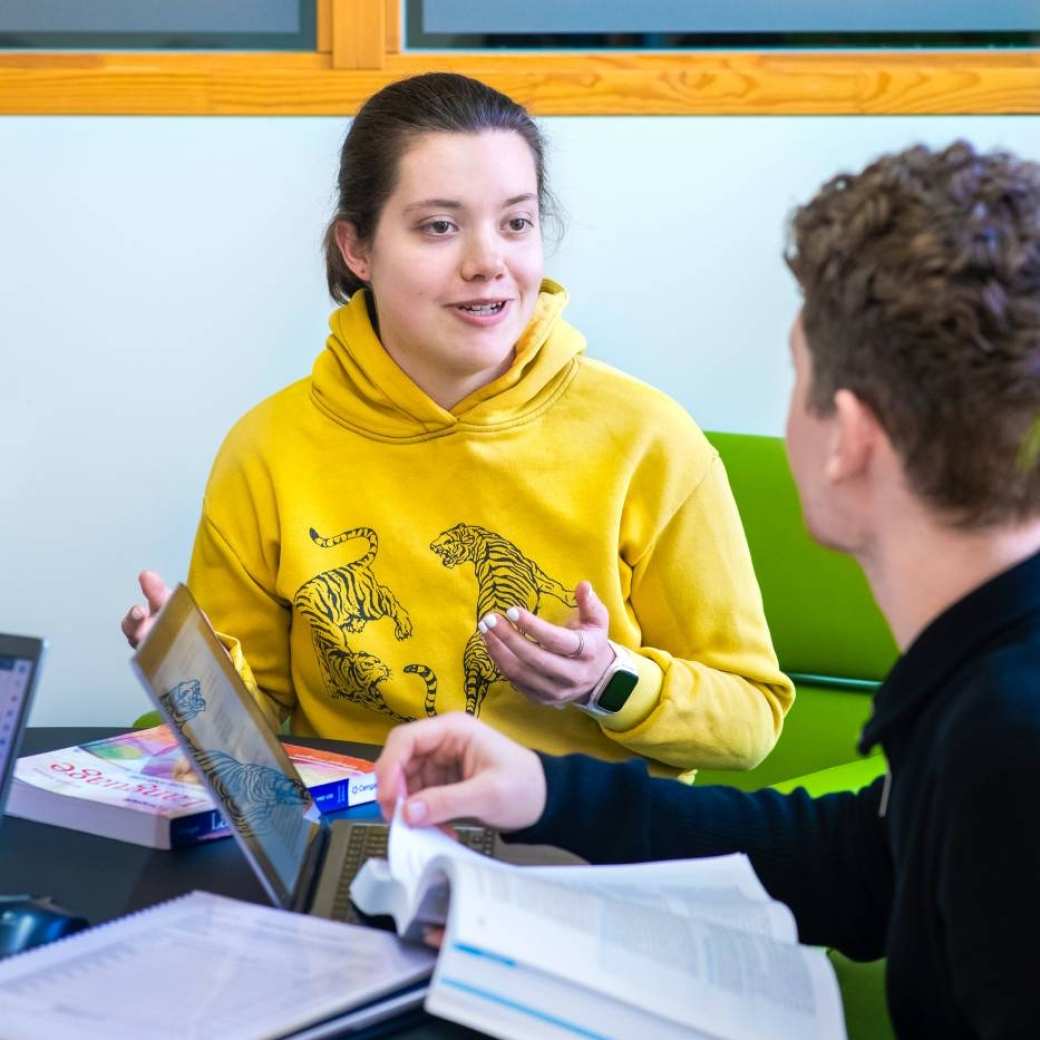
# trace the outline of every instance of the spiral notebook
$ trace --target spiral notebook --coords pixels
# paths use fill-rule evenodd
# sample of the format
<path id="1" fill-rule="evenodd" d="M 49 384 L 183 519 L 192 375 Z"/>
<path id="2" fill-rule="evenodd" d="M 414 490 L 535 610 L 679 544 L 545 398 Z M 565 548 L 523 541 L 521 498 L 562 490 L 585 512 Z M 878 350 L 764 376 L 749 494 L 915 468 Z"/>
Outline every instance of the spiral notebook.
<path id="1" fill-rule="evenodd" d="M 201 1040 L 218 1036 L 225 1040 L 309 1039 L 369 1030 L 370 1024 L 419 1006 L 435 961 L 431 951 L 402 944 L 390 934 L 200 892 L 193 893 L 0 962 L 0 1000 L 3 1040 L 74 1037 L 83 1040 Z"/>

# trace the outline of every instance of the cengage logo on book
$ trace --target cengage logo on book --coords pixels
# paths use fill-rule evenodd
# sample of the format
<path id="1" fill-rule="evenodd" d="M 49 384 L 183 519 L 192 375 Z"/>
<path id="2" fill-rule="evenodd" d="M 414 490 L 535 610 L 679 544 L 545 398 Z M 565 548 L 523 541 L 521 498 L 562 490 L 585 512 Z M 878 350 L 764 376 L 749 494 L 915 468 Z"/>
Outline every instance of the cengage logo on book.
<path id="1" fill-rule="evenodd" d="M 352 778 L 349 782 L 349 794 L 352 800 L 359 796 L 366 795 L 370 795 L 374 798 L 376 790 L 376 779 L 374 775 L 369 775 L 356 778 Z"/>

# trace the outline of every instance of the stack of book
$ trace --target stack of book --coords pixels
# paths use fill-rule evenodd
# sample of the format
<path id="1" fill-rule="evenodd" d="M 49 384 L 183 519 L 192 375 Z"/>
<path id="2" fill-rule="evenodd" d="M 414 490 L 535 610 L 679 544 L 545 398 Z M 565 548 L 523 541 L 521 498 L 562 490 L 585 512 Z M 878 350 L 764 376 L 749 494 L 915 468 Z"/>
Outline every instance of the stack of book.
<path id="1" fill-rule="evenodd" d="M 231 832 L 179 749 L 175 738 L 165 725 L 22 758 L 17 761 L 7 811 L 11 815 L 160 849 L 168 849 L 227 836 Z M 370 762 L 331 752 L 285 743 L 285 748 L 320 810 L 325 813 L 375 801 L 374 765 Z"/>

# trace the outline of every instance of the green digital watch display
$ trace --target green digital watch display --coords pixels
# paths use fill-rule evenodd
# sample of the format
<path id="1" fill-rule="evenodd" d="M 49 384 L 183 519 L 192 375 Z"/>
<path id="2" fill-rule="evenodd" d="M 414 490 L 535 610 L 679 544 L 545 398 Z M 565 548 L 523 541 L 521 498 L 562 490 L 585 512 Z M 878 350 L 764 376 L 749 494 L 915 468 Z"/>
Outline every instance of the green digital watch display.
<path id="1" fill-rule="evenodd" d="M 610 640 L 615 657 L 591 692 L 586 703 L 576 705 L 584 712 L 595 717 L 600 717 L 614 715 L 623 708 L 639 681 L 639 674 L 631 653 L 625 648 Z"/>
<path id="2" fill-rule="evenodd" d="M 600 710 L 614 714 L 622 709 L 638 682 L 639 677 L 637 673 L 624 669 L 619 669 L 611 675 L 606 685 L 596 700 L 596 705 Z"/>

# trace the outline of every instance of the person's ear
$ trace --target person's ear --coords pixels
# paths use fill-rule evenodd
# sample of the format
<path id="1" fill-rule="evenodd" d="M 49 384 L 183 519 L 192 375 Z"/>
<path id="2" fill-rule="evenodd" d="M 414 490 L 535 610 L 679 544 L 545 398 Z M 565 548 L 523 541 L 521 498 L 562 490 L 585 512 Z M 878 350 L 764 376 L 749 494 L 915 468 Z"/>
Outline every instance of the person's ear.
<path id="1" fill-rule="evenodd" d="M 335 230 L 335 239 L 341 255 L 349 270 L 359 279 L 364 282 L 369 282 L 370 271 L 369 246 L 358 235 L 356 226 L 350 221 L 336 221 Z"/>
<path id="2" fill-rule="evenodd" d="M 872 410 L 852 392 L 846 389 L 840 389 L 835 393 L 833 420 L 831 424 L 831 436 L 824 472 L 829 482 L 835 484 L 864 475 L 871 465 L 882 430 Z"/>

